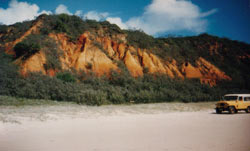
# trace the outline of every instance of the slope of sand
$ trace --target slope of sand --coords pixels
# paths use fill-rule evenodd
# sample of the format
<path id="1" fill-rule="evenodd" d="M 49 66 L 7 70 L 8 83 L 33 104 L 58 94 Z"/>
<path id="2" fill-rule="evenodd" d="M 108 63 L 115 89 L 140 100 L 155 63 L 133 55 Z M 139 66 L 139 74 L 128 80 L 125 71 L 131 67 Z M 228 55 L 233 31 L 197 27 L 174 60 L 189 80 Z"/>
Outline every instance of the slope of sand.
<path id="1" fill-rule="evenodd" d="M 136 105 L 128 106 L 113 106 L 91 107 L 73 105 L 45 106 L 32 106 L 16 107 L 0 106 L 0 151 L 192 151 L 236 151 L 234 150 L 246 151 L 250 151 L 250 115 L 243 112 L 233 115 L 226 114 L 216 115 L 212 109 L 213 103 L 193 104 L 171 103 L 161 104 Z"/>

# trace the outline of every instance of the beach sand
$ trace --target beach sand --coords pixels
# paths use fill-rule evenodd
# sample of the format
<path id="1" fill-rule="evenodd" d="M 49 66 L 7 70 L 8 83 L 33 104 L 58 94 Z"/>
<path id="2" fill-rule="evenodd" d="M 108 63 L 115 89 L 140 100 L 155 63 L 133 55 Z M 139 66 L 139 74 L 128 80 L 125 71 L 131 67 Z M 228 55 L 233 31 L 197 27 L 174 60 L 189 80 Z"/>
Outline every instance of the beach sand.
<path id="1" fill-rule="evenodd" d="M 233 151 L 237 150 L 242 151 L 250 151 L 250 114 L 242 112 L 233 115 L 227 114 L 217 115 L 212 108 L 213 103 L 194 104 L 174 103 L 163 103 L 161 104 L 108 106 L 92 107 L 72 105 L 46 106 L 0 107 L 0 151 Z"/>

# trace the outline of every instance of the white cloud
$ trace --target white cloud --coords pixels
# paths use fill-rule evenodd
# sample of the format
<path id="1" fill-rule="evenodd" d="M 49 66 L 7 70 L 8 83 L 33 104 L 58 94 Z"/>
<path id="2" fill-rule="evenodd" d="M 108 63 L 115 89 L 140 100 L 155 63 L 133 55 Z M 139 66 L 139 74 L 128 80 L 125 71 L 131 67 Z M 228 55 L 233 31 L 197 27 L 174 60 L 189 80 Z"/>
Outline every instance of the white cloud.
<path id="1" fill-rule="evenodd" d="M 55 13 L 56 14 L 64 14 L 62 13 L 72 15 L 68 9 L 67 6 L 66 6 L 62 4 L 61 4 L 56 8 Z"/>
<path id="2" fill-rule="evenodd" d="M 13 24 L 17 22 L 21 22 L 26 20 L 30 20 L 34 19 L 34 18 L 42 13 L 45 13 L 48 14 L 52 12 L 46 11 L 39 12 L 39 8 L 36 4 L 32 4 L 25 2 L 19 2 L 16 0 L 11 0 L 7 9 L 0 8 L 0 22 L 8 25 Z"/>
<path id="3" fill-rule="evenodd" d="M 101 13 L 94 11 L 89 11 L 88 13 L 84 14 L 83 18 L 84 16 L 84 19 L 90 19 L 98 21 L 105 20 L 109 15 L 109 13 L 105 12 Z"/>
<path id="4" fill-rule="evenodd" d="M 211 15 L 219 11 L 217 10 L 219 9 L 212 9 L 212 10 L 205 12 L 200 15 L 200 17 L 206 17 Z"/>
<path id="5" fill-rule="evenodd" d="M 47 15 L 54 14 L 50 11 L 46 11 L 44 10 L 40 12 L 37 16 L 40 16 L 38 15 L 45 14 Z"/>
<path id="6" fill-rule="evenodd" d="M 83 14 L 81 10 L 77 10 L 75 13 L 76 16 L 81 16 Z"/>
<path id="7" fill-rule="evenodd" d="M 112 17 L 107 13 L 99 13 L 95 11 L 91 11 L 83 15 L 84 18 L 97 20 L 97 21 L 104 20 L 104 19 L 110 22 L 110 23 L 117 24 L 120 28 L 125 29 L 140 29 L 147 33 L 151 35 L 156 35 L 161 33 L 170 32 L 187 31 L 196 33 L 200 33 L 206 31 L 207 23 L 208 22 L 205 17 L 209 16 L 217 12 L 217 9 L 213 9 L 206 12 L 202 12 L 198 6 L 187 0 L 153 0 L 151 4 L 146 7 L 145 8 L 144 12 L 141 16 L 133 17 L 124 22 L 120 17 Z"/>
<path id="8" fill-rule="evenodd" d="M 153 35 L 165 32 L 172 31 L 179 31 L 184 30 L 193 32 L 198 33 L 206 31 L 207 21 L 204 17 L 208 16 L 218 11 L 216 10 L 218 9 L 213 9 L 207 12 L 203 13 L 201 11 L 199 7 L 191 2 L 192 1 L 180 0 L 153 0 L 151 4 L 145 8 L 145 10 L 142 16 L 137 17 L 133 17 L 126 22 L 125 24 L 127 24 L 128 28 L 137 29 L 141 29 L 145 31 L 147 33 Z"/>
<path id="9" fill-rule="evenodd" d="M 113 24 L 119 25 L 118 26 L 122 29 L 127 29 L 128 28 L 126 24 L 122 22 L 121 18 L 117 17 L 109 17 L 107 18 L 106 19 L 106 20 Z"/>

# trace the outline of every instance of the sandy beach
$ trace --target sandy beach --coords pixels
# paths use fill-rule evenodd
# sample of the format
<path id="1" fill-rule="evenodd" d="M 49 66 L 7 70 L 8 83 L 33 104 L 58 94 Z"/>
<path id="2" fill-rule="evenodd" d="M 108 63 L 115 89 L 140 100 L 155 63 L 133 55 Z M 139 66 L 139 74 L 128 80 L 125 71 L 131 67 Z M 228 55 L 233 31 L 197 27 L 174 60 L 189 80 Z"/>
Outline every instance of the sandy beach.
<path id="1" fill-rule="evenodd" d="M 152 104 L 111 106 L 92 107 L 73 105 L 43 106 L 26 106 L 22 107 L 4 106 L 0 106 L 0 150 L 3 151 L 192 151 L 236 151 L 234 150 L 246 151 L 250 151 L 250 115 L 243 112 L 234 115 L 226 114 L 218 115 L 214 113 L 213 107 L 213 103 L 194 104 L 174 103 L 162 103 L 160 104 Z"/>

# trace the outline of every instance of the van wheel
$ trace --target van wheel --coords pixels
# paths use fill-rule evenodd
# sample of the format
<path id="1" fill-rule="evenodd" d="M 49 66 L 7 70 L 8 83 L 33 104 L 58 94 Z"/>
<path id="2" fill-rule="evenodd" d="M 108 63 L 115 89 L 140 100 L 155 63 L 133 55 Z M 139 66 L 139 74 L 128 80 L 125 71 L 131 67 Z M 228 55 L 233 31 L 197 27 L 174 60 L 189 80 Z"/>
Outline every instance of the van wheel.
<path id="1" fill-rule="evenodd" d="M 250 106 L 248 106 L 246 110 L 246 113 L 250 113 Z"/>
<path id="2" fill-rule="evenodd" d="M 230 106 L 229 109 L 228 109 L 230 114 L 232 114 L 236 113 L 236 110 L 234 106 Z"/>
<path id="3" fill-rule="evenodd" d="M 216 108 L 216 114 L 221 114 L 222 112 L 222 110 L 218 108 Z"/>

